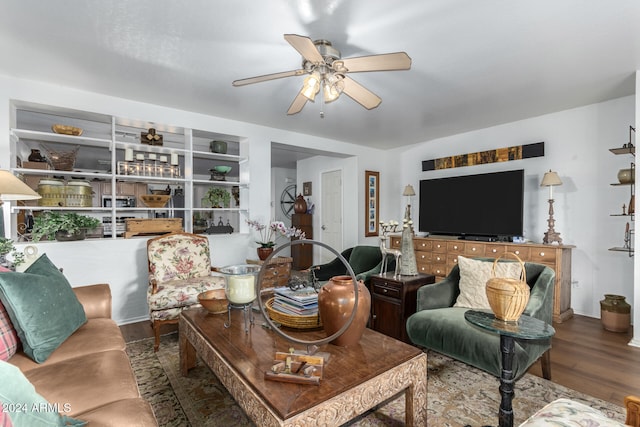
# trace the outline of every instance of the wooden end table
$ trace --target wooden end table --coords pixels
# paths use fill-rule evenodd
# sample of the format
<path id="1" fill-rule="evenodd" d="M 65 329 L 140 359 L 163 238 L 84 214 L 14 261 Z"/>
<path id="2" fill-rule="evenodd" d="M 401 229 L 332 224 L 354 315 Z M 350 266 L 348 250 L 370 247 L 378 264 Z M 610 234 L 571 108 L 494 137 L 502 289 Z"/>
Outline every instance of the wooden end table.
<path id="1" fill-rule="evenodd" d="M 371 276 L 370 288 L 372 300 L 371 315 L 371 328 L 384 334 L 405 342 L 411 344 L 406 329 L 406 324 L 408 317 L 416 312 L 417 306 L 417 292 L 420 287 L 435 283 L 435 276 L 431 274 L 403 275 L 395 275 L 391 273 Z"/>
<path id="2" fill-rule="evenodd" d="M 551 338 L 555 333 L 554 327 L 541 320 L 526 315 L 522 315 L 517 321 L 503 321 L 496 318 L 493 313 L 470 310 L 464 314 L 466 320 L 472 324 L 489 331 L 500 334 L 500 345 L 502 357 L 502 367 L 500 381 L 501 404 L 499 410 L 499 427 L 513 427 L 513 416 L 512 401 L 514 394 L 514 384 L 512 366 L 515 349 L 515 339 L 527 340 Z"/>
<path id="3" fill-rule="evenodd" d="M 240 312 L 233 310 L 231 327 L 227 329 L 223 326 L 225 315 L 211 315 L 201 308 L 193 308 L 182 312 L 179 321 L 180 362 L 183 375 L 196 363 L 196 353 L 209 367 L 250 418 L 259 426 L 292 426 L 341 425 L 400 393 L 405 395 L 407 426 L 423 426 L 427 424 L 427 356 L 421 350 L 367 328 L 359 343 L 349 348 L 327 344 L 319 347 L 319 351 L 330 353 L 320 385 L 306 385 L 278 382 L 265 379 L 265 372 L 271 368 L 275 351 L 288 351 L 291 343 L 264 326 L 261 312 L 256 314 L 256 324 L 245 334 Z M 326 337 L 324 331 L 304 331 L 301 339 L 310 340 Z"/>

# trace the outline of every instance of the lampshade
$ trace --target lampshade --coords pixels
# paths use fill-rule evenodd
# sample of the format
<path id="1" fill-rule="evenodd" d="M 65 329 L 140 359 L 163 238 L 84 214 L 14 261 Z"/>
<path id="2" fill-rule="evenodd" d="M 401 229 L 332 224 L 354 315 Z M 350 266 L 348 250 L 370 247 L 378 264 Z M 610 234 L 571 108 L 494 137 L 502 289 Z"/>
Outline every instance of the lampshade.
<path id="1" fill-rule="evenodd" d="M 413 187 L 411 185 L 407 185 L 404 190 L 402 195 L 405 196 L 415 196 L 416 194 Z"/>
<path id="2" fill-rule="evenodd" d="M 544 174 L 540 187 L 541 186 L 553 186 L 562 185 L 562 182 L 556 172 L 549 170 L 550 171 Z"/>
<path id="3" fill-rule="evenodd" d="M 343 77 L 335 74 L 329 74 L 325 77 L 323 86 L 324 98 L 324 102 L 327 103 L 331 102 L 339 98 L 344 88 Z"/>
<path id="4" fill-rule="evenodd" d="M 9 200 L 28 200 L 39 199 L 42 197 L 10 172 L 6 170 L 0 170 L 0 201 Z"/>

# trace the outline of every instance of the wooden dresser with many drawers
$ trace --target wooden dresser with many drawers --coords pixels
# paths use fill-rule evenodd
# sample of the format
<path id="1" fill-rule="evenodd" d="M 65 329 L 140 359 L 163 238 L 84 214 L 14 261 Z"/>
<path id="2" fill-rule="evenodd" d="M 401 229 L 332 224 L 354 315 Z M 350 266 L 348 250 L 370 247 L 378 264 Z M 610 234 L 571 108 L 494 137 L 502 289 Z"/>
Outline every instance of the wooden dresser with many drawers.
<path id="1" fill-rule="evenodd" d="M 469 241 L 440 237 L 414 237 L 414 248 L 418 272 L 435 275 L 437 281 L 445 277 L 456 263 L 458 254 L 469 258 L 482 257 L 495 258 L 502 255 L 506 252 L 513 252 L 524 262 L 533 262 L 546 265 L 553 269 L 556 274 L 554 298 L 553 321 L 559 323 L 572 317 L 571 300 L 571 250 L 575 247 L 568 245 L 549 245 L 530 243 L 488 242 Z M 390 247 L 401 249 L 401 235 L 395 235 L 390 237 Z"/>

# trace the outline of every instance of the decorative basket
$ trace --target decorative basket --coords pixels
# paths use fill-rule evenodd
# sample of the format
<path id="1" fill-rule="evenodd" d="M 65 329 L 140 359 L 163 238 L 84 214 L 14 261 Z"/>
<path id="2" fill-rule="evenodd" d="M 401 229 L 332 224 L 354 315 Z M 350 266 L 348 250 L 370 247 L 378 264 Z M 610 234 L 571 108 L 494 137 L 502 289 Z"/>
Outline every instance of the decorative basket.
<path id="1" fill-rule="evenodd" d="M 520 258 L 514 253 L 505 252 L 505 255 L 511 255 L 515 257 L 521 265 L 522 269 L 521 275 L 519 279 L 495 277 L 496 273 L 495 271 L 498 261 L 501 257 L 495 258 L 492 268 L 492 277 L 486 282 L 486 293 L 489 304 L 496 318 L 505 321 L 517 321 L 523 312 L 528 302 L 530 294 L 530 290 L 529 286 L 526 282 L 526 273 L 524 264 Z"/>
<path id="2" fill-rule="evenodd" d="M 272 320 L 290 328 L 299 329 L 314 329 L 323 327 L 319 314 L 308 316 L 302 316 L 290 315 L 276 310 L 272 307 L 275 298 L 270 298 L 266 303 L 265 307 L 267 312 Z"/>
<path id="3" fill-rule="evenodd" d="M 72 151 L 60 151 L 54 150 L 44 144 L 41 144 L 43 148 L 48 154 L 48 160 L 55 170 L 72 171 L 75 163 L 77 153 L 80 147 L 76 146 Z"/>

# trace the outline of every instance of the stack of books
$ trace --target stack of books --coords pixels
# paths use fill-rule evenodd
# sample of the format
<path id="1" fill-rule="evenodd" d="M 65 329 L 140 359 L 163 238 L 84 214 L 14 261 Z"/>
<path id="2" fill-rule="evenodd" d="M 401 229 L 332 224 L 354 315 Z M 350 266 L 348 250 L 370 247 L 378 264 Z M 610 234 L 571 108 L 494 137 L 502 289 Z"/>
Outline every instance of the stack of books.
<path id="1" fill-rule="evenodd" d="M 273 309 L 286 314 L 301 316 L 308 316 L 317 315 L 318 311 L 318 293 L 312 288 L 304 288 L 294 291 L 287 287 L 276 287 L 274 300 L 272 307 Z"/>

